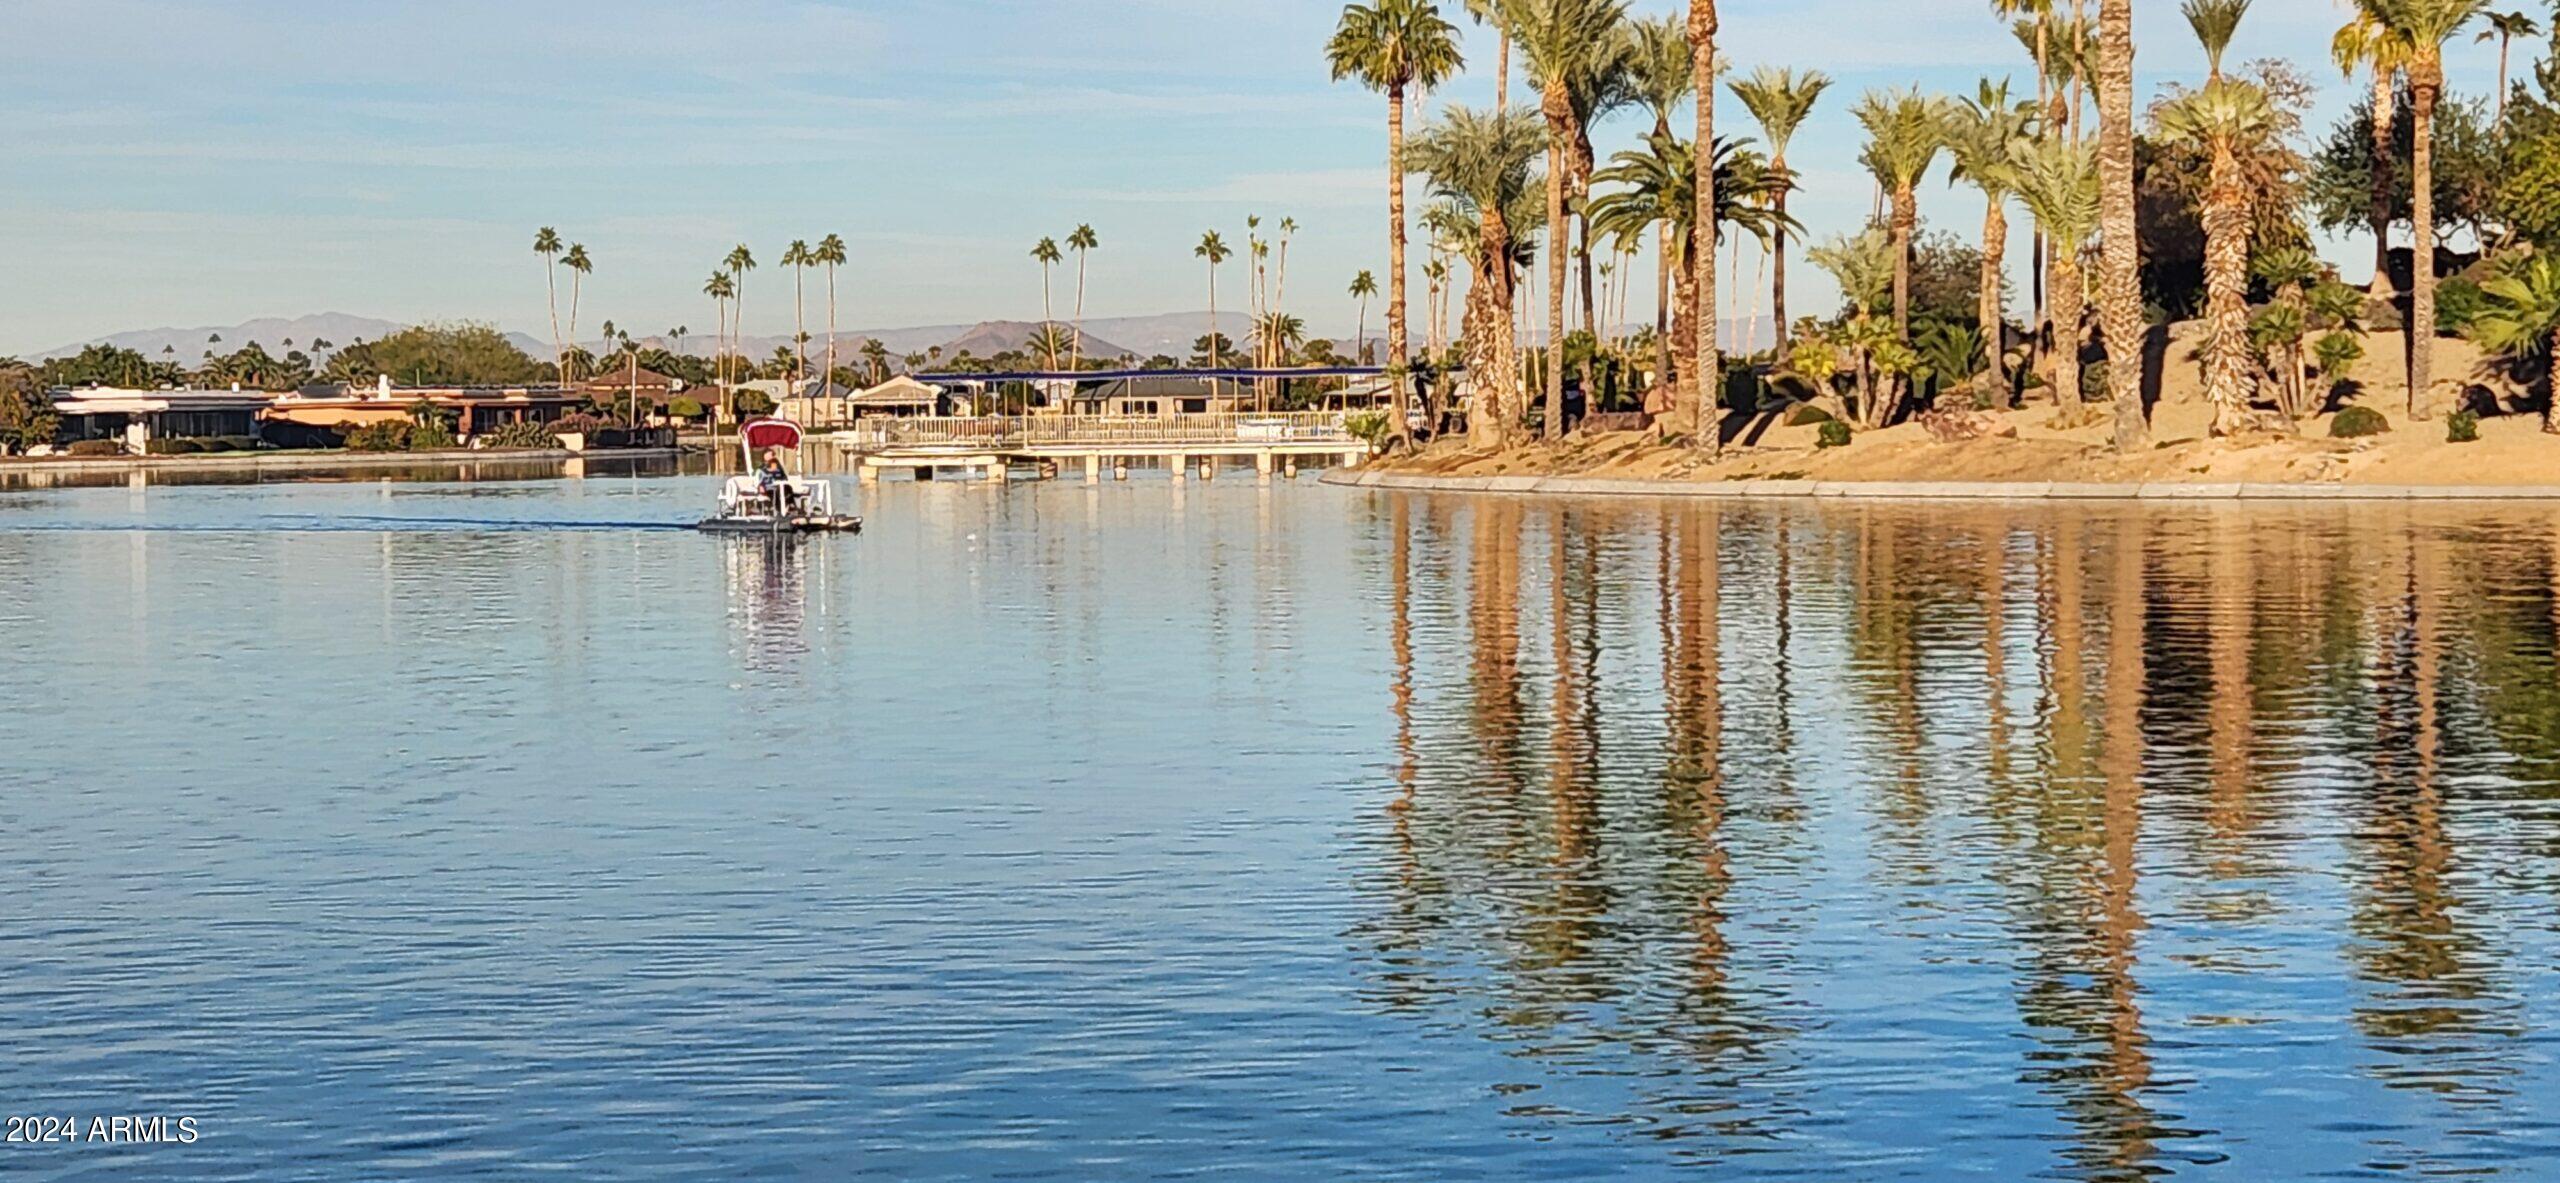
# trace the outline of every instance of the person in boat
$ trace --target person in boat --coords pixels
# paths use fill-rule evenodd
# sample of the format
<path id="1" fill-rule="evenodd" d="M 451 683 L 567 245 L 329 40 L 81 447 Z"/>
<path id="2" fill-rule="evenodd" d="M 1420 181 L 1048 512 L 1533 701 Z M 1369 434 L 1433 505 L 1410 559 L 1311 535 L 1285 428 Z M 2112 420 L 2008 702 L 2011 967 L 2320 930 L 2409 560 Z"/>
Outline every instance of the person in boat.
<path id="1" fill-rule="evenodd" d="M 772 448 L 767 451 L 764 465 L 759 474 L 759 487 L 766 497 L 772 501 L 777 514 L 787 513 L 789 509 L 790 490 L 788 474 L 782 463 L 781 448 Z"/>

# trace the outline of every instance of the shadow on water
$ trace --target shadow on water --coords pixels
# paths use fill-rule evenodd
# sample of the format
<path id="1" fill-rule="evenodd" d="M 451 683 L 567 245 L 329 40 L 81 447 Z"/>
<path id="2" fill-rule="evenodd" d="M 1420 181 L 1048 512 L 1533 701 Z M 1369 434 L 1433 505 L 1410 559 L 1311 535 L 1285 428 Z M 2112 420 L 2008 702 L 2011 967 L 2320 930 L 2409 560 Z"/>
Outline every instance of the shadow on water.
<path id="1" fill-rule="evenodd" d="M 1487 1042 L 1517 1064 L 1504 1111 L 1514 1119 L 1619 1124 L 1694 1158 L 1818 1163 L 1854 1178 L 1929 1178 L 1953 1156 L 2004 1177 L 2131 1180 L 2227 1165 L 2243 1175 L 2446 1169 L 2528 1179 L 2547 1164 L 2555 1112 L 2516 1085 L 2539 1061 L 2531 986 L 2549 981 L 2560 854 L 2560 516 L 2502 509 L 2042 509 L 1541 505 L 1509 499 L 1387 498 L 1380 506 L 1393 796 L 1368 837 L 1370 914 L 1355 930 L 1374 1007 Z"/>

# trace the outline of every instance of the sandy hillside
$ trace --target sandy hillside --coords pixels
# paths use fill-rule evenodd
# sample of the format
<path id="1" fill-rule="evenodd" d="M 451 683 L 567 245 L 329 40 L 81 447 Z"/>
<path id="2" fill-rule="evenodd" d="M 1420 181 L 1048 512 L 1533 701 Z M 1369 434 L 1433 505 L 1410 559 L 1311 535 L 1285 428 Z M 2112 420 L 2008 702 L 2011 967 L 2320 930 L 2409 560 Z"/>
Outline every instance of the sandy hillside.
<path id="1" fill-rule="evenodd" d="M 1785 426 L 1769 415 L 1753 422 L 1712 465 L 1686 447 L 1664 445 L 1653 432 L 1577 434 L 1557 445 L 1535 444 L 1495 453 L 1468 450 L 1462 441 L 1446 441 L 1385 463 L 1393 471 L 1454 475 L 1552 475 L 1697 480 L 1797 478 L 1836 481 L 2308 482 L 2428 485 L 2560 485 L 2560 439 L 2539 431 L 2538 402 L 2486 365 L 2469 342 L 2438 340 L 2428 419 L 2412 423 L 2403 408 L 2403 341 L 2395 332 L 2368 335 L 2365 356 L 2350 376 L 2346 404 L 2383 412 L 2393 430 L 2386 435 L 2356 440 L 2330 439 L 2330 413 L 2302 421 L 2298 435 L 2256 434 L 2225 440 L 2210 439 L 2195 351 L 2202 325 L 2191 322 L 2173 327 L 2160 401 L 2153 409 L 2154 450 L 2121 458 L 2110 449 L 2111 409 L 2106 404 L 2060 408 L 2041 402 L 2003 414 L 2018 436 L 1949 443 L 1934 440 L 1915 423 L 1859 434 L 1844 448 L 1818 449 L 1816 426 Z M 2490 399 L 2511 413 L 2483 416 L 2476 443 L 2446 443 L 2444 418 L 2461 398 Z"/>

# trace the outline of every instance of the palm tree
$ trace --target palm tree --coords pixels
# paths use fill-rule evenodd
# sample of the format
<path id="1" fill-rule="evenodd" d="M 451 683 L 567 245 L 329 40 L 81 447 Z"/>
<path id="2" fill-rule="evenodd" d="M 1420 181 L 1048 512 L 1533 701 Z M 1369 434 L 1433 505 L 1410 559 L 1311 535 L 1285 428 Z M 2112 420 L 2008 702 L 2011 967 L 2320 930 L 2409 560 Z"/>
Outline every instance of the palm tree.
<path id="1" fill-rule="evenodd" d="M 757 264 L 748 246 L 742 243 L 734 246 L 725 261 L 731 273 L 732 335 L 735 351 L 742 359 L 745 355 L 743 320 L 743 291 L 745 274 L 756 268 Z M 733 371 L 733 380 L 738 376 Z"/>
<path id="2" fill-rule="evenodd" d="M 1354 357 L 1366 360 L 1367 352 L 1365 333 L 1366 312 L 1370 300 L 1376 296 L 1378 290 L 1374 276 L 1370 270 L 1362 270 L 1355 276 L 1347 292 L 1360 302 L 1360 312 L 1354 342 Z"/>
<path id="3" fill-rule="evenodd" d="M 1895 330 L 1907 340 L 1909 328 L 1911 251 L 1917 224 L 1916 188 L 1947 141 L 1946 102 L 1922 96 L 1915 88 L 1898 92 L 1871 91 L 1853 111 L 1871 139 L 1862 160 L 1886 187 L 1892 204 L 1889 229 L 1896 256 L 1894 304 Z"/>
<path id="4" fill-rule="evenodd" d="M 582 244 L 571 244 L 561 263 L 573 272 L 573 290 L 568 339 L 572 345 L 577 344 L 577 329 L 580 299 L 583 278 L 592 272 L 592 262 Z M 575 380 L 576 375 L 566 375 L 564 380 Z"/>
<path id="5" fill-rule="evenodd" d="M 1539 85 L 1541 113 L 1547 126 L 1548 329 L 1544 434 L 1550 441 L 1563 435 L 1563 353 L 1570 226 L 1565 218 L 1567 197 L 1578 171 L 1568 154 L 1585 132 L 1574 99 L 1575 88 L 1600 71 L 1599 56 L 1615 43 L 1626 12 L 1627 0 L 1499 0 L 1499 16 L 1522 50 L 1530 78 Z"/>
<path id="6" fill-rule="evenodd" d="M 1473 223 L 1475 241 L 1468 253 L 1474 271 L 1461 332 L 1467 351 L 1466 367 L 1479 400 L 1470 415 L 1470 436 L 1475 445 L 1497 447 L 1508 443 L 1520 393 L 1513 301 L 1520 244 L 1513 227 L 1537 216 L 1529 187 L 1536 182 L 1530 163 L 1546 146 L 1539 118 L 1522 110 L 1483 111 L 1452 104 L 1438 123 L 1408 146 L 1408 164 L 1428 177 L 1435 193 L 1450 200 L 1459 220 Z"/>
<path id="7" fill-rule="evenodd" d="M 729 351 L 727 343 L 729 301 L 736 295 L 736 287 L 730 271 L 715 270 L 710 274 L 702 293 L 714 299 L 717 318 L 715 334 L 714 383 L 721 388 L 722 408 L 726 409 L 729 385 L 727 372 Z"/>
<path id="8" fill-rule="evenodd" d="M 1219 337 L 1217 307 L 1217 267 L 1231 257 L 1232 252 L 1215 230 L 1205 232 L 1194 252 L 1195 257 L 1207 260 L 1209 279 L 1209 306 L 1210 322 L 1208 333 L 1210 344 L 1210 368 L 1215 369 L 1222 368 L 1222 360 L 1219 355 Z"/>
<path id="9" fill-rule="evenodd" d="M 1701 263 L 1712 263 L 1714 248 L 1696 233 L 1694 193 L 1696 164 L 1693 146 L 1666 133 L 1649 139 L 1644 148 L 1619 152 L 1594 178 L 1612 186 L 1589 203 L 1594 231 L 1631 248 L 1651 229 L 1668 229 L 1676 290 L 1668 302 L 1676 311 L 1667 333 L 1683 357 L 1693 354 L 1698 326 L 1691 313 Z M 1714 156 L 1715 221 L 1721 238 L 1723 226 L 1736 226 L 1767 248 L 1780 230 L 1802 231 L 1790 216 L 1780 212 L 1780 195 L 1794 184 L 1736 137 L 1719 140 Z"/>
<path id="10" fill-rule="evenodd" d="M 2560 257 L 2538 252 L 2515 261 L 2482 286 L 2485 308 L 2466 325 L 2465 333 L 2484 349 L 2511 358 L 2543 357 L 2545 363 L 2547 396 L 2542 418 L 2542 432 L 2560 435 Z"/>
<path id="11" fill-rule="evenodd" d="M 1699 169 L 1694 195 L 1694 220 L 1703 227 L 1708 263 L 1699 267 L 1692 322 L 1700 327 L 1695 345 L 1695 367 L 1700 395 L 1695 408 L 1698 442 L 1713 457 L 1721 452 L 1721 366 L 1717 346 L 1718 302 L 1711 259 L 1718 204 L 1712 155 L 1717 141 L 1714 131 L 1714 101 L 1718 18 L 1714 0 L 1688 0 L 1688 30 L 1691 47 L 1696 126 L 1693 143 L 1710 158 L 1709 166 Z"/>
<path id="12" fill-rule="evenodd" d="M 2201 216 L 2206 234 L 2205 271 L 2207 293 L 2206 392 L 2214 411 L 2211 429 L 2216 436 L 2229 434 L 2244 424 L 2252 385 L 2247 290 L 2253 195 L 2242 174 L 2241 155 L 2258 150 L 2273 133 L 2274 113 L 2266 94 L 2254 85 L 2220 76 L 2220 58 L 2248 0 L 2188 0 L 2185 7 L 2191 24 L 2207 52 L 2211 79 L 2202 87 L 2161 106 L 2155 119 L 2165 140 L 2202 147 L 2210 161 Z"/>
<path id="13" fill-rule="evenodd" d="M 2048 357 L 2048 384 L 2057 402 L 2080 397 L 2079 350 L 2084 293 L 2079 266 L 2080 251 L 2098 227 L 2100 188 L 2095 152 L 2090 144 L 2077 147 L 2049 139 L 2021 155 L 2016 167 L 2019 199 L 2045 227 L 2053 243 L 2051 298 L 2054 341 Z"/>
<path id="14" fill-rule="evenodd" d="M 1455 29 L 1428 0 L 1379 0 L 1373 5 L 1348 5 L 1326 52 L 1333 79 L 1355 78 L 1388 97 L 1388 192 L 1390 212 L 1389 262 L 1388 367 L 1400 375 L 1409 353 L 1406 302 L 1407 221 L 1405 207 L 1404 122 L 1408 88 L 1435 89 L 1464 67 Z M 1410 443 L 1410 425 L 1406 414 L 1390 416 L 1400 437 Z"/>
<path id="15" fill-rule="evenodd" d="M 2251 262 L 2251 273 L 2275 293 L 2275 308 L 2285 309 L 2290 330 L 2279 343 L 2283 351 L 2277 386 L 2278 401 L 2289 421 L 2303 414 L 2303 377 L 2310 325 L 2308 295 L 2310 285 L 2321 276 L 2321 265 L 2316 255 L 2304 246 L 2283 246 L 2262 253 Z"/>
<path id="16" fill-rule="evenodd" d="M 1079 370 L 1081 366 L 1081 327 L 1084 314 L 1086 283 L 1086 268 L 1089 252 L 1099 246 L 1098 235 L 1089 224 L 1081 224 L 1068 237 L 1066 245 L 1077 253 L 1078 261 L 1074 330 L 1071 348 L 1070 370 Z"/>
<path id="17" fill-rule="evenodd" d="M 2349 78 L 2359 69 L 2369 70 L 2372 113 L 2368 218 L 2375 240 L 2374 274 L 2369 290 L 2377 297 L 2392 294 L 2388 240 L 2393 208 L 2393 156 L 2394 82 L 2413 54 L 2405 36 L 2384 18 L 2381 9 L 2386 0 L 2351 0 L 2353 15 L 2332 38 L 2332 58 Z"/>
<path id="18" fill-rule="evenodd" d="M 1821 71 L 1809 70 L 1800 75 L 1789 69 L 1763 66 L 1750 77 L 1730 84 L 1729 88 L 1758 122 L 1770 152 L 1770 170 L 1782 176 L 1788 175 L 1787 152 L 1792 139 L 1832 80 Z M 1788 352 L 1790 327 L 1786 298 L 1786 270 L 1785 203 L 1789 185 L 1777 190 L 1777 211 L 1780 223 L 1771 252 L 1772 278 L 1772 309 L 1776 327 L 1776 357 L 1782 361 Z"/>
<path id="19" fill-rule="evenodd" d="M 545 226 L 539 229 L 533 247 L 534 251 L 546 260 L 546 284 L 554 348 L 555 371 L 559 368 L 561 361 L 561 346 L 560 327 L 556 302 L 556 257 L 564 248 L 561 240 L 554 228 Z"/>
<path id="20" fill-rule="evenodd" d="M 871 380 L 875 385 L 887 380 L 888 350 L 884 343 L 875 337 L 866 340 L 861 351 L 871 368 Z"/>
<path id="21" fill-rule="evenodd" d="M 1995 376 L 2002 376 L 2001 361 L 2006 345 L 2004 294 L 2007 225 L 2006 204 L 2015 191 L 2014 163 L 2019 153 L 2032 144 L 2039 120 L 2036 102 L 2013 100 L 2006 80 L 1996 83 L 1986 79 L 1979 82 L 1975 96 L 1950 108 L 1947 139 L 1952 162 L 1950 182 L 1970 182 L 1982 192 L 1986 204 L 1977 295 L 1977 333 Z M 2010 383 L 1996 381 L 1991 392 L 1996 406 L 2008 406 Z"/>
<path id="22" fill-rule="evenodd" d="M 2406 67 L 2411 93 L 2414 126 L 2411 176 L 2413 280 L 2409 334 L 2408 416 L 2413 420 L 2427 417 L 2422 400 L 2431 380 L 2432 351 L 2437 319 L 2436 306 L 2433 133 L 2435 112 L 2444 88 L 2442 54 L 2445 43 L 2486 10 L 2487 0 L 2370 0 L 2377 5 L 2387 27 L 2410 51 Z"/>
<path id="23" fill-rule="evenodd" d="M 2099 121 L 2098 159 L 2102 240 L 2099 287 L 2100 316 L 2107 344 L 2110 396 L 2113 403 L 2113 445 L 2118 454 L 2130 454 L 2148 446 L 2149 424 L 2143 401 L 2149 359 L 2139 279 L 2139 247 L 2134 148 L 2132 0 L 2100 0 L 2096 72 Z"/>
<path id="24" fill-rule="evenodd" d="M 1851 351 L 1850 368 L 1855 382 L 1856 414 L 1864 426 L 1883 427 L 1890 421 L 1894 400 L 1889 392 L 1878 389 L 1877 375 L 1870 361 L 1878 335 L 1872 320 L 1876 306 L 1889 298 L 1895 268 L 1892 241 L 1885 231 L 1871 227 L 1855 237 L 1839 236 L 1807 250 L 1808 261 L 1834 278 L 1848 306 L 1849 318 L 1845 335 Z"/>
<path id="25" fill-rule="evenodd" d="M 1628 75 L 1634 98 L 1654 116 L 1654 136 L 1667 141 L 1676 139 L 1670 119 L 1681 103 L 1692 95 L 1695 80 L 1684 17 L 1668 15 L 1654 20 L 1637 19 L 1631 23 Z M 1673 371 L 1670 326 L 1674 248 L 1671 220 L 1661 219 L 1657 228 L 1656 321 L 1655 325 L 1657 382 L 1670 383 Z"/>
<path id="26" fill-rule="evenodd" d="M 2496 126 L 2502 129 L 2509 90 L 2509 62 L 2510 44 L 2514 38 L 2529 38 L 2541 35 L 2542 29 L 2534 19 L 2522 12 L 2484 14 L 2490 27 L 2478 34 L 2474 41 L 2483 43 L 2496 39 L 2499 47 L 2499 63 L 2496 108 Z"/>
<path id="27" fill-rule="evenodd" d="M 827 284 L 827 344 L 825 356 L 825 379 L 832 383 L 837 363 L 837 269 L 848 261 L 847 246 L 839 235 L 831 233 L 824 237 L 811 255 L 812 262 L 825 267 Z"/>
<path id="28" fill-rule="evenodd" d="M 793 350 L 795 360 L 792 376 L 795 383 L 805 381 L 805 342 L 808 336 L 805 325 L 805 270 L 815 262 L 813 250 L 805 240 L 795 239 L 785 248 L 779 263 L 793 270 L 795 327 Z"/>
<path id="29" fill-rule="evenodd" d="M 1056 240 L 1043 236 L 1029 254 L 1040 264 L 1043 282 L 1044 329 L 1054 325 L 1054 319 L 1050 280 L 1051 268 L 1062 260 L 1062 254 Z M 1057 370 L 1053 351 L 1047 355 L 1046 366 L 1051 371 Z M 1036 340 L 1054 341 L 1054 335 L 1044 332 Z"/>
<path id="30" fill-rule="evenodd" d="M 1478 24 L 1491 27 L 1497 32 L 1498 50 L 1494 111 L 1505 111 L 1509 109 L 1509 90 L 1512 54 L 1512 38 L 1510 28 L 1500 11 L 1502 0 L 1464 0 L 1468 13 Z"/>

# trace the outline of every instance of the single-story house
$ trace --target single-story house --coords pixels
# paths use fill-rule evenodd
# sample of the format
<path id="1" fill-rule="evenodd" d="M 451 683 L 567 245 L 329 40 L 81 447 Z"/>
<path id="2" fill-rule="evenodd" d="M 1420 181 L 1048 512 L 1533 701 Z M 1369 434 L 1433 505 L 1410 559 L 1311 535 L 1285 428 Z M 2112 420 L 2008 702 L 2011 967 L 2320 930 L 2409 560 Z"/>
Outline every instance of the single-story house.
<path id="1" fill-rule="evenodd" d="M 1232 413 L 1252 406 L 1252 392 L 1250 383 L 1176 376 L 1115 379 L 1080 387 L 1071 398 L 1051 405 L 1072 414 L 1085 415 L 1160 417 L 1179 415 Z"/>
<path id="2" fill-rule="evenodd" d="M 260 391 L 142 390 L 115 388 L 84 388 L 52 391 L 51 398 L 60 422 L 59 436 L 66 441 L 109 439 L 121 441 L 129 453 L 144 454 L 153 439 L 253 437 L 259 433 L 260 416 L 275 396 Z"/>
<path id="3" fill-rule="evenodd" d="M 847 403 L 855 392 L 849 387 L 812 377 L 796 383 L 790 379 L 760 379 L 735 384 L 734 392 L 758 392 L 775 403 L 775 414 L 811 428 L 834 427 L 851 421 L 852 415 Z"/>
<path id="4" fill-rule="evenodd" d="M 942 413 L 945 398 L 941 389 L 906 375 L 899 375 L 871 388 L 854 393 L 848 400 L 851 418 L 934 416 Z"/>
<path id="5" fill-rule="evenodd" d="M 614 366 L 579 382 L 578 388 L 596 402 L 610 406 L 618 400 L 628 400 L 635 388 L 644 405 L 662 404 L 686 389 L 686 383 L 680 379 L 642 367 L 635 372 L 627 366 Z"/>
<path id="6" fill-rule="evenodd" d="M 422 401 L 453 418 L 456 432 L 467 437 L 514 422 L 548 423 L 583 408 L 589 399 L 581 390 L 558 387 L 395 387 L 385 377 L 372 387 L 319 387 L 276 398 L 265 410 L 266 420 L 318 428 L 409 419 L 415 406 Z"/>

